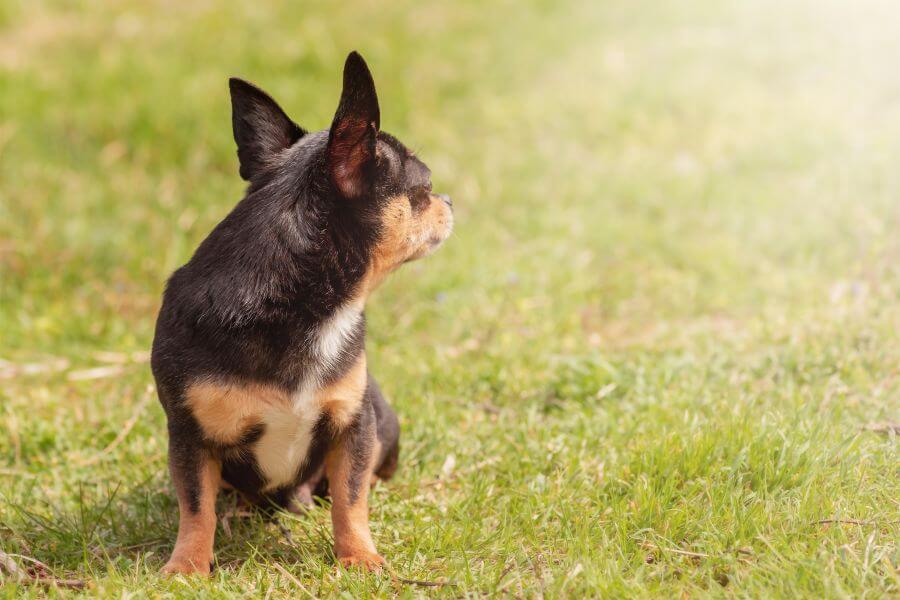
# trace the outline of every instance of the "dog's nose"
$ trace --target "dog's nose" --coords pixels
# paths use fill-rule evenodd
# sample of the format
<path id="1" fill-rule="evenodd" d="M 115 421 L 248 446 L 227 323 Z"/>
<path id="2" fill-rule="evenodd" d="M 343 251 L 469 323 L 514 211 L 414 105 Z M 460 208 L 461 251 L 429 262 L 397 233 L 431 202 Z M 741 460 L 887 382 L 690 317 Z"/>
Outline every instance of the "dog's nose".
<path id="1" fill-rule="evenodd" d="M 452 207 L 453 203 L 449 195 L 445 194 L 437 194 L 437 198 L 438 196 L 448 207 Z"/>

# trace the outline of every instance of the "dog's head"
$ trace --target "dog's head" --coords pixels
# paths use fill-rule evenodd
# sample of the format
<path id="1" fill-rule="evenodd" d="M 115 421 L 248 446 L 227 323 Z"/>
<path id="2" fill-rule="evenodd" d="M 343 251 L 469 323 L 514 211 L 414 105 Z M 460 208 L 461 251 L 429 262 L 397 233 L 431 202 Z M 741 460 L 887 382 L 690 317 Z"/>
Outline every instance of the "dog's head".
<path id="1" fill-rule="evenodd" d="M 453 218 L 449 196 L 433 193 L 429 168 L 397 139 L 380 130 L 380 112 L 373 79 L 363 58 L 353 51 L 345 60 L 342 95 L 330 129 L 309 134 L 290 119 L 272 98 L 256 87 L 240 79 L 230 79 L 234 136 L 237 143 L 241 176 L 250 182 L 249 195 L 259 194 L 282 209 L 282 217 L 297 221 L 285 230 L 298 237 L 297 247 L 326 248 L 323 252 L 338 255 L 336 259 L 353 265 L 366 293 L 389 272 L 405 262 L 425 256 L 446 240 L 452 230 Z"/>

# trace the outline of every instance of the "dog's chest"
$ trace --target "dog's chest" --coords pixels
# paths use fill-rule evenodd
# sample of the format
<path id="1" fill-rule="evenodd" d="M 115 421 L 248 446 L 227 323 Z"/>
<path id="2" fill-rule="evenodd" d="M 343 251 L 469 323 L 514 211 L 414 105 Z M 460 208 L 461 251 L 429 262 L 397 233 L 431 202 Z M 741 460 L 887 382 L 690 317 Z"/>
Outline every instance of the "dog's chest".
<path id="1" fill-rule="evenodd" d="M 260 416 L 265 431 L 254 446 L 254 454 L 258 468 L 266 480 L 265 491 L 292 484 L 308 456 L 316 430 L 316 425 L 326 409 L 327 393 L 325 378 L 345 356 L 362 320 L 360 308 L 354 305 L 339 308 L 332 317 L 322 322 L 311 334 L 307 341 L 312 359 L 301 382 L 289 397 L 289 402 L 270 406 Z"/>

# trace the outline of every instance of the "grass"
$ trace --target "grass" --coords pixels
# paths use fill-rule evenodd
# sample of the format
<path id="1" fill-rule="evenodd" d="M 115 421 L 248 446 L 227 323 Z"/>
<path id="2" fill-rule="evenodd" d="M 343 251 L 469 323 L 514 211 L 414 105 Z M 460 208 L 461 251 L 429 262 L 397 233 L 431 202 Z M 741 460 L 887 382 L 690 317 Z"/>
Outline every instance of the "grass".
<path id="1" fill-rule="evenodd" d="M 165 597 L 439 595 L 881 598 L 900 594 L 900 478 L 897 436 L 864 428 L 900 418 L 900 103 L 900 19 L 889 1 L 753 2 L 427 2 L 284 5 L 116 1 L 42 2 L 3 0 L 0 4 L 0 402 L 0 549 L 46 563 L 48 577 L 84 580 L 89 595 Z M 365 54 L 378 82 L 384 128 L 411 142 L 435 172 L 435 187 L 455 197 L 457 232 L 439 254 L 401 270 L 374 298 L 370 310 L 369 362 L 402 418 L 403 454 L 399 477 L 373 494 L 372 520 L 376 542 L 401 578 L 454 584 L 433 588 L 340 570 L 333 562 L 327 509 L 288 520 L 294 544 L 257 519 L 232 519 L 217 534 L 218 570 L 208 582 L 157 576 L 175 537 L 177 514 L 166 472 L 165 428 L 146 359 L 163 282 L 242 194 L 230 128 L 226 76 L 243 75 L 269 90 L 306 128 L 325 127 L 336 105 L 342 59 L 354 47 Z M 80 592 L 5 580 L 0 597 L 64 595 Z"/>

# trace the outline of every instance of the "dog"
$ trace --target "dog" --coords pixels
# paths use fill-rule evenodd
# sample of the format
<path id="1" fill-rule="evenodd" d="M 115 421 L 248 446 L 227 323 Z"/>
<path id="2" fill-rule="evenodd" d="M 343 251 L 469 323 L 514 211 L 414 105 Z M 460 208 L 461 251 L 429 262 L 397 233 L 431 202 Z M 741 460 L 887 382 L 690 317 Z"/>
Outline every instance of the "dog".
<path id="1" fill-rule="evenodd" d="M 153 340 L 151 366 L 167 421 L 170 471 L 180 512 L 177 540 L 163 573 L 209 574 L 214 564 L 215 502 L 220 488 L 229 487 L 257 506 L 276 508 L 311 502 L 312 491 L 325 486 L 330 494 L 335 556 L 342 566 L 379 570 L 385 562 L 374 546 L 368 522 L 368 492 L 376 478 L 389 479 L 398 465 L 399 423 L 366 366 L 364 307 L 369 296 L 388 274 L 403 264 L 430 254 L 449 237 L 454 223 L 450 197 L 432 192 L 430 169 L 400 141 L 380 129 L 380 111 L 373 78 L 362 56 L 352 51 L 345 61 L 340 101 L 330 129 L 310 133 L 298 126 L 270 96 L 245 80 L 230 78 L 233 130 L 242 178 L 249 183 L 244 197 L 199 246 L 189 262 L 173 273 L 166 286 Z"/>

